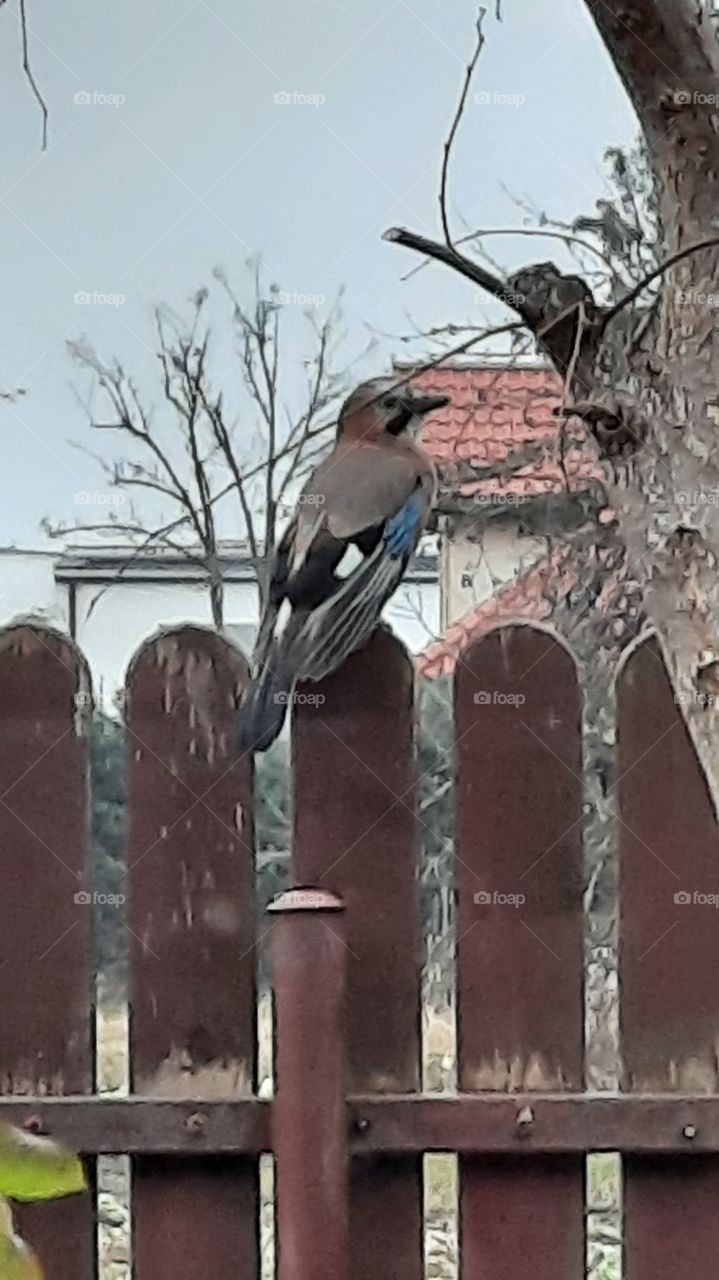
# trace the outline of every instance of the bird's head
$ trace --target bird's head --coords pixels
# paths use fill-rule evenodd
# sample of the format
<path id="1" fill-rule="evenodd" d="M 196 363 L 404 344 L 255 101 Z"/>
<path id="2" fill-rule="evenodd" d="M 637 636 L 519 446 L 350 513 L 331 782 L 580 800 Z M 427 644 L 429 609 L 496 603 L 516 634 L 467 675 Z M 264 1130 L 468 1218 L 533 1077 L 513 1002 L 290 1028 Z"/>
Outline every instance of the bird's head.
<path id="1" fill-rule="evenodd" d="M 360 385 L 346 400 L 340 412 L 338 424 L 338 437 L 357 439 L 364 437 L 375 438 L 382 433 L 396 436 L 417 430 L 425 416 L 449 403 L 449 397 L 445 395 L 424 393 L 413 388 L 405 381 L 395 376 L 373 379 Z"/>

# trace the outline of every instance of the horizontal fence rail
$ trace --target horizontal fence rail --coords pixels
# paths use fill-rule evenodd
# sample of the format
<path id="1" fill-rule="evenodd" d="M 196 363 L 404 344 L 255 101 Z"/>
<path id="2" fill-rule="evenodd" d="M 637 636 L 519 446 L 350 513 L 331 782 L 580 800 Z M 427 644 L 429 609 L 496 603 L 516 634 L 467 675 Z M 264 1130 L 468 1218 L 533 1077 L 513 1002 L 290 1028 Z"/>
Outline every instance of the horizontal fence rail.
<path id="1" fill-rule="evenodd" d="M 719 1098 L 696 1095 L 617 1096 L 525 1093 L 506 1096 L 474 1093 L 430 1098 L 414 1095 L 348 1095 L 341 1124 L 351 1154 L 442 1152 L 531 1155 L 591 1152 L 662 1153 L 719 1152 Z M 265 1100 L 223 1101 L 65 1098 L 49 1099 L 3 1099 L 0 1103 L 0 1123 L 14 1124 L 54 1138 L 85 1154 L 197 1154 L 256 1155 L 272 1151 L 270 1102 Z"/>
<path id="2" fill-rule="evenodd" d="M 451 1152 L 459 1157 L 462 1279 L 579 1280 L 585 1269 L 585 1156 L 618 1151 L 624 1160 L 624 1280 L 713 1280 L 719 1246 L 719 1098 L 717 1060 L 719 933 L 709 902 L 718 892 L 719 833 L 707 790 L 658 648 L 647 640 L 628 657 L 618 677 L 619 781 L 612 797 L 620 833 L 619 900 L 622 1090 L 612 1096 L 587 1092 L 584 1080 L 584 893 L 581 691 L 572 654 L 544 631 L 518 625 L 493 631 L 459 659 L 455 678 L 453 763 L 456 833 L 458 1093 L 421 1092 L 421 922 L 416 849 L 425 818 L 417 805 L 413 666 L 399 642 L 384 630 L 294 707 L 292 729 L 292 889 L 262 916 L 256 889 L 256 785 L 251 761 L 237 752 L 234 721 L 248 673 L 243 657 L 220 636 L 192 626 L 148 640 L 131 665 L 126 682 L 126 912 L 122 925 L 129 944 L 130 1097 L 99 1097 L 94 1082 L 95 970 L 89 764 L 93 703 L 85 661 L 68 640 L 43 627 L 20 626 L 0 633 L 0 858 L 0 1121 L 50 1135 L 84 1155 L 90 1193 L 20 1211 L 22 1231 L 38 1251 L 48 1280 L 97 1280 L 94 1168 L 99 1155 L 129 1154 L 132 1168 L 133 1276 L 142 1280 L 258 1280 L 262 1155 L 275 1156 L 278 1280 L 422 1280 L 425 1152 Z M 274 993 L 274 1091 L 258 1090 L 258 949 L 271 940 Z"/>

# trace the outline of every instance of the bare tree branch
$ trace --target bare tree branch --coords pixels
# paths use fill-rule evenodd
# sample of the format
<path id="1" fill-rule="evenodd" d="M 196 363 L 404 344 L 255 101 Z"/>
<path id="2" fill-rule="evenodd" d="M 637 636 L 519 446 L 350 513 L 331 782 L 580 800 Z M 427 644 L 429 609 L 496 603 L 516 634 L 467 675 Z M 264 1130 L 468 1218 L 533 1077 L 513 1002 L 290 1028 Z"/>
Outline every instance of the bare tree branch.
<path id="1" fill-rule="evenodd" d="M 226 516 L 222 501 L 235 495 L 241 530 L 263 591 L 265 563 L 273 545 L 282 501 L 313 461 L 317 448 L 331 425 L 322 419 L 343 384 L 330 359 L 335 312 L 312 334 L 316 349 L 305 402 L 283 422 L 281 415 L 281 303 L 278 296 L 263 297 L 258 263 L 254 263 L 250 304 L 243 304 L 220 273 L 215 273 L 231 303 L 240 347 L 241 379 L 233 394 L 238 403 L 230 416 L 224 392 L 214 390 L 208 313 L 209 290 L 202 289 L 194 297 L 189 325 L 166 309 L 156 311 L 157 351 L 164 407 L 159 428 L 135 382 L 118 361 L 105 362 L 85 343 L 68 344 L 78 364 L 92 373 L 98 388 L 106 396 L 117 421 L 101 421 L 86 404 L 93 430 L 113 430 L 126 438 L 131 454 L 111 465 L 101 457 L 95 458 L 113 487 L 153 495 L 179 506 L 179 514 L 156 529 L 144 527 L 139 516 L 123 524 L 126 535 L 172 546 L 173 536 L 191 535 L 194 543 L 176 543 L 205 566 L 215 627 L 224 625 L 224 591 L 220 532 Z M 120 522 L 74 525 L 75 531 L 120 530 Z M 246 453 L 251 426 L 259 420 L 257 447 Z M 65 526 L 52 530 L 56 536 L 72 531 Z M 171 438 L 165 435 L 164 424 L 174 429 Z"/>
<path id="2" fill-rule="evenodd" d="M 26 7 L 26 0 L 19 0 L 19 7 L 23 69 L 42 114 L 42 150 L 47 150 L 48 134 L 49 110 L 35 78 L 30 61 L 28 25 Z"/>
<path id="3" fill-rule="evenodd" d="M 480 6 L 476 21 L 476 45 L 467 67 L 458 105 L 450 127 L 449 133 L 443 147 L 443 158 L 441 171 L 439 200 L 441 221 L 445 239 L 447 246 L 452 247 L 447 204 L 448 172 L 452 149 L 465 108 L 472 79 L 484 45 L 482 25 L 486 10 Z"/>

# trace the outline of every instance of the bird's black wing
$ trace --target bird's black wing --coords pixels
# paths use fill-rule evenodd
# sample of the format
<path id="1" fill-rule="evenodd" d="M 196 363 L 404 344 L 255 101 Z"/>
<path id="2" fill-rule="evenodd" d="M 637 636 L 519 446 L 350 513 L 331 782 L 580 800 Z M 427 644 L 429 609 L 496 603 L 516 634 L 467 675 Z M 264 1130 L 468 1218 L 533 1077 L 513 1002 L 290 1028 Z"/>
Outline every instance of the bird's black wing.
<path id="1" fill-rule="evenodd" d="M 347 578 L 333 596 L 301 620 L 297 618 L 294 634 L 285 636 L 285 651 L 297 679 L 320 680 L 339 665 L 370 636 L 379 621 L 382 609 L 402 580 L 410 557 L 420 537 L 430 505 L 431 493 L 420 486 L 384 526 L 382 535 L 375 549 Z"/>

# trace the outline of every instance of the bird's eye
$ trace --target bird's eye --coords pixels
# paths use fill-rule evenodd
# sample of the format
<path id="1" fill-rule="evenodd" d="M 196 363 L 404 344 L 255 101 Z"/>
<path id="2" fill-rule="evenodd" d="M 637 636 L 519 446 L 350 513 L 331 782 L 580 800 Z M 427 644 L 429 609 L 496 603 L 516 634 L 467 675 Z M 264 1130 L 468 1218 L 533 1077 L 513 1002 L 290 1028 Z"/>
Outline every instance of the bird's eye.
<path id="1" fill-rule="evenodd" d="M 392 394 L 389 394 L 384 397 L 382 402 L 384 407 L 388 409 L 394 408 L 397 404 L 397 400 L 396 396 Z"/>

